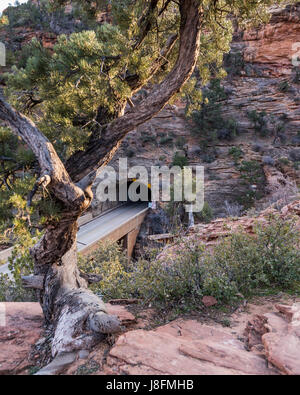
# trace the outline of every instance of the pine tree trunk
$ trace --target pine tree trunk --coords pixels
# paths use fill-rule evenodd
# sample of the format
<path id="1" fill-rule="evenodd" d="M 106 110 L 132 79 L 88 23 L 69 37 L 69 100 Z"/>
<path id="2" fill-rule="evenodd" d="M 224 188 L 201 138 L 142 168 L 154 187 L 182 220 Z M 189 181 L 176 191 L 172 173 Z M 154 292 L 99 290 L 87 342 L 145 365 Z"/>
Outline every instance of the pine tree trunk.
<path id="1" fill-rule="evenodd" d="M 88 283 L 80 274 L 77 264 L 77 245 L 76 245 L 78 225 L 77 226 L 78 213 L 65 212 L 62 216 L 63 219 L 54 225 L 49 226 L 41 240 L 30 252 L 35 262 L 34 275 L 43 278 L 43 288 L 38 293 L 46 323 L 53 330 L 52 353 L 53 357 L 61 352 L 69 352 L 82 349 L 90 349 L 101 340 L 106 333 L 112 333 L 120 330 L 120 324 L 117 317 L 106 315 L 106 307 L 100 298 L 88 290 Z"/>

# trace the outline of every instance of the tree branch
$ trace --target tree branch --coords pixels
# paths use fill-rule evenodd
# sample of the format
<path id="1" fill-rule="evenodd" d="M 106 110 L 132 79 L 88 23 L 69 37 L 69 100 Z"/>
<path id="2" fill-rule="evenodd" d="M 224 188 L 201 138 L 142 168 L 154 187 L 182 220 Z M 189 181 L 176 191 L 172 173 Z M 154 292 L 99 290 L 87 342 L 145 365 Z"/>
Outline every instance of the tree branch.
<path id="1" fill-rule="evenodd" d="M 28 276 L 22 276 L 21 281 L 22 279 L 22 284 L 24 288 L 40 289 L 41 290 L 43 289 L 44 281 L 44 276 L 32 275 Z"/>
<path id="2" fill-rule="evenodd" d="M 41 185 L 44 189 L 45 188 L 50 184 L 51 180 L 50 176 L 49 175 L 45 175 L 45 176 L 40 177 L 36 182 L 33 188 L 28 195 L 27 200 L 27 206 L 30 207 L 32 202 L 32 200 L 38 189 Z"/>
<path id="3" fill-rule="evenodd" d="M 68 206 L 75 207 L 79 207 L 84 204 L 85 198 L 83 191 L 78 187 L 72 183 L 71 179 L 64 166 L 57 154 L 53 146 L 47 138 L 42 134 L 31 120 L 11 107 L 4 99 L 1 95 L 0 98 L 0 119 L 11 128 L 14 133 L 20 137 L 32 150 L 38 160 L 40 166 L 42 177 L 43 182 L 47 182 L 57 198 L 63 202 Z"/>
<path id="4" fill-rule="evenodd" d="M 173 69 L 162 83 L 152 90 L 146 99 L 129 111 L 124 115 L 108 124 L 106 128 L 102 131 L 101 138 L 96 140 L 90 145 L 86 151 L 76 153 L 67 162 L 66 167 L 73 180 L 78 181 L 90 172 L 95 170 L 100 167 L 105 165 L 111 160 L 127 133 L 133 130 L 156 115 L 181 88 L 190 77 L 195 67 L 200 48 L 201 11 L 198 0 L 180 0 L 180 10 L 181 18 L 179 54 L 175 65 Z"/>
<path id="5" fill-rule="evenodd" d="M 132 91 L 132 95 L 139 91 L 141 87 L 148 83 L 161 67 L 162 65 L 162 60 L 165 65 L 167 56 L 169 55 L 175 44 L 178 38 L 178 34 L 172 34 L 168 39 L 165 46 L 161 51 L 159 56 L 153 64 L 150 69 L 147 79 L 141 80 L 138 74 L 128 76 L 125 79 L 130 87 Z"/>
<path id="6" fill-rule="evenodd" d="M 8 157 L 4 156 L 0 156 L 0 161 L 10 161 L 15 162 L 17 161 L 13 158 Z"/>
<path id="7" fill-rule="evenodd" d="M 133 51 L 137 49 L 141 46 L 147 35 L 151 29 L 153 20 L 153 14 L 159 2 L 159 0 L 151 0 L 148 9 L 145 14 L 141 18 L 139 23 L 142 27 L 142 31 L 140 36 L 137 40 L 133 47 Z"/>

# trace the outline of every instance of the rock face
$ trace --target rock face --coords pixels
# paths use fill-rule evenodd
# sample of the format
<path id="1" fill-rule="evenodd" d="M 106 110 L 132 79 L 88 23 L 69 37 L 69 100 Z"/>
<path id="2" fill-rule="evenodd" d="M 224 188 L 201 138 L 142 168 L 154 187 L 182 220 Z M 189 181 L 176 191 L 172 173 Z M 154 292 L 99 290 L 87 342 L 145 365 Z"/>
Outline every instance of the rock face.
<path id="1" fill-rule="evenodd" d="M 292 306 L 280 305 L 275 305 L 277 312 L 267 313 L 263 315 L 257 315 L 248 322 L 245 332 L 249 349 L 252 350 L 261 345 L 267 359 L 270 363 L 278 368 L 282 374 L 293 375 L 300 375 L 300 304 L 295 302 Z"/>
<path id="2" fill-rule="evenodd" d="M 120 337 L 110 352 L 107 361 L 106 374 L 127 374 L 131 375 L 142 374 L 164 375 L 168 374 L 173 375 L 216 375 L 223 374 L 232 375 L 254 374 L 267 375 L 277 373 L 274 369 L 267 368 L 264 358 L 246 351 L 243 343 L 225 331 L 208 326 L 192 320 L 185 321 L 177 320 L 156 330 L 147 332 L 142 330 L 128 332 Z"/>
<path id="3" fill-rule="evenodd" d="M 39 372 L 40 375 L 67 374 L 133 375 L 142 374 L 165 375 L 243 375 L 247 374 L 270 375 L 283 374 L 296 375 L 300 374 L 300 303 L 296 302 L 292 306 L 276 305 L 277 313 L 273 303 L 258 314 L 235 313 L 233 318 L 235 323 L 231 328 L 223 328 L 217 324 L 206 324 L 190 319 L 178 319 L 168 324 L 149 331 L 142 329 L 140 324 L 124 305 L 107 304 L 108 313 L 118 316 L 125 328 L 125 332 L 97 345 L 91 352 L 84 351 L 62 354 Z M 0 307 L 0 374 L 28 374 L 28 368 L 33 366 L 34 355 L 30 357 L 33 344 L 39 344 L 44 340 L 40 337 L 42 330 L 42 312 L 38 303 L 2 303 Z M 250 310 L 256 307 L 261 309 L 261 306 L 250 305 Z"/>
<path id="4" fill-rule="evenodd" d="M 230 331 L 212 326 L 204 325 L 196 321 L 179 319 L 171 323 L 152 331 L 137 330 L 126 333 L 119 338 L 114 347 L 110 350 L 104 372 L 108 374 L 170 374 L 177 375 L 181 374 L 198 375 L 233 374 L 237 375 L 250 374 L 268 375 L 279 374 L 300 375 L 300 304 L 295 302 L 292 306 L 276 305 L 276 309 L 282 314 L 275 312 L 253 316 L 248 323 L 244 333 L 245 339 L 241 338 L 236 331 Z"/>
<path id="5" fill-rule="evenodd" d="M 268 330 L 268 332 L 262 336 L 262 340 L 266 353 L 267 359 L 283 373 L 290 375 L 300 375 L 300 302 L 291 306 L 284 306 L 280 305 L 276 306 L 277 310 L 283 314 L 280 316 L 274 313 L 265 314 L 268 322 L 265 326 Z"/>
<path id="6" fill-rule="evenodd" d="M 0 375 L 14 374 L 25 374 L 28 367 L 33 366 L 29 359 L 29 355 L 32 345 L 39 339 L 42 329 L 43 320 L 41 308 L 38 303 L 0 303 L 1 315 L 3 319 L 0 322 Z"/>
<path id="7" fill-rule="evenodd" d="M 205 169 L 205 198 L 214 211 L 216 218 L 231 215 L 239 215 L 246 205 L 244 196 L 250 192 L 231 153 L 232 148 L 239 147 L 242 151 L 242 156 L 239 161 L 253 161 L 259 165 L 263 175 L 260 187 L 263 199 L 259 205 L 263 207 L 288 190 L 287 195 L 292 195 L 295 190 L 292 185 L 300 182 L 299 157 L 296 151 L 300 143 L 300 100 L 300 64 L 296 68 L 293 63 L 297 49 L 295 45 L 300 39 L 300 3 L 293 6 L 271 9 L 272 16 L 270 22 L 265 26 L 243 32 L 239 31 L 235 33 L 231 52 L 225 59 L 225 66 L 229 76 L 222 82 L 228 98 L 222 102 L 222 110 L 224 118 L 233 118 L 238 124 L 239 135 L 231 141 L 222 140 L 202 150 L 198 139 L 191 135 L 191 124 L 185 119 L 184 106 L 180 101 L 168 106 L 156 117 L 127 136 L 112 164 L 116 166 L 116 158 L 127 157 L 129 166 L 142 165 L 150 169 L 154 165 L 171 165 L 176 151 L 187 158 L 190 165 L 203 165 Z M 248 112 L 266 113 L 266 126 L 268 133 L 265 137 L 255 130 L 253 121 L 249 119 Z M 228 205 L 223 205 L 226 200 Z"/>
<path id="8" fill-rule="evenodd" d="M 271 215 L 275 215 L 284 220 L 293 217 L 295 221 L 296 228 L 300 230 L 300 201 L 298 200 L 286 206 L 285 206 L 280 210 L 275 209 L 274 207 L 270 207 L 262 212 L 258 216 L 252 217 L 247 216 L 236 218 L 217 219 L 208 224 L 199 224 L 194 226 L 184 238 L 190 242 L 204 243 L 206 247 L 215 246 L 222 238 L 225 238 L 231 234 L 242 231 L 254 235 L 254 228 L 259 224 L 266 224 Z M 175 256 L 177 251 L 184 247 L 179 243 L 173 245 L 166 245 L 162 252 L 158 255 L 157 259 L 164 263 L 172 262 L 173 257 Z"/>
<path id="9" fill-rule="evenodd" d="M 263 29 L 257 29 L 245 32 L 242 36 L 243 41 L 246 47 L 244 54 L 245 60 L 258 68 L 265 77 L 274 76 L 289 76 L 291 72 L 291 67 L 292 57 L 295 52 L 293 45 L 299 41 L 300 27 L 300 8 L 299 4 L 287 6 L 285 9 L 275 7 L 271 8 L 272 16 L 270 23 Z"/>
<path id="10" fill-rule="evenodd" d="M 204 296 L 202 299 L 202 304 L 203 302 L 204 306 L 209 307 L 216 305 L 218 302 L 214 297 L 210 296 Z"/>
<path id="11" fill-rule="evenodd" d="M 262 344 L 262 337 L 265 333 L 269 332 L 268 331 L 265 325 L 267 324 L 268 320 L 267 318 L 261 315 L 255 315 L 251 321 L 249 321 L 245 329 L 244 335 L 246 336 L 246 343 L 249 350 L 251 350 L 256 347 Z"/>

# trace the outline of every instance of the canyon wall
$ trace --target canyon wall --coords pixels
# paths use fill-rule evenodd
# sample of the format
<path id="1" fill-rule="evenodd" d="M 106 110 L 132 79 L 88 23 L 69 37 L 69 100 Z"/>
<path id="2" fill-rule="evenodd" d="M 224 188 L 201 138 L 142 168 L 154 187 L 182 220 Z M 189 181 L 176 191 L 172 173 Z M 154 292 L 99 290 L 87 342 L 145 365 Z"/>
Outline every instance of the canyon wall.
<path id="1" fill-rule="evenodd" d="M 248 206 L 248 195 L 251 188 L 260 189 L 256 203 L 258 207 L 264 208 L 282 195 L 294 195 L 297 190 L 295 184 L 300 182 L 300 66 L 295 66 L 296 54 L 300 52 L 300 3 L 282 8 L 271 8 L 272 16 L 268 24 L 259 28 L 243 32 L 239 31 L 235 33 L 230 54 L 225 57 L 225 65 L 228 75 L 222 83 L 228 98 L 222 103 L 223 117 L 234 119 L 238 125 L 238 135 L 230 141 L 220 140 L 203 148 L 196 137 L 191 134 L 191 122 L 186 119 L 184 104 L 178 102 L 173 105 L 169 105 L 156 117 L 127 136 L 115 160 L 119 157 L 128 157 L 129 166 L 144 165 L 149 168 L 154 165 L 171 165 L 176 152 L 186 157 L 190 165 L 203 165 L 205 169 L 205 199 L 213 209 L 215 217 L 229 215 Z M 254 163 L 261 167 L 263 175 L 260 186 L 254 185 L 249 187 L 239 168 L 242 161 Z M 268 130 L 267 136 L 263 136 L 257 131 L 248 114 L 254 110 L 257 114 L 264 113 L 265 126 Z M 243 152 L 237 164 L 232 153 L 237 147 Z M 225 200 L 229 204 L 225 208 Z"/>

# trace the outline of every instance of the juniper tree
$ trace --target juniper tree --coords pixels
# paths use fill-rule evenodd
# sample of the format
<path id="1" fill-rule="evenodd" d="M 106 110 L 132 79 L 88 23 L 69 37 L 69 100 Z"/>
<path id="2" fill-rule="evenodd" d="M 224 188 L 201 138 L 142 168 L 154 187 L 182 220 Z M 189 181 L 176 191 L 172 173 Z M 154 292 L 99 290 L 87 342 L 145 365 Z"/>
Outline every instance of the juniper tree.
<path id="1" fill-rule="evenodd" d="M 46 220 L 43 226 L 43 235 L 30 251 L 34 264 L 34 276 L 30 281 L 37 289 L 47 325 L 53 328 L 52 354 L 82 348 L 89 349 L 101 338 L 101 334 L 120 329 L 118 321 L 106 314 L 102 301 L 87 289 L 88 282 L 77 269 L 76 239 L 78 218 L 90 205 L 93 198 L 91 188 L 97 172 L 111 160 L 127 133 L 154 117 L 167 103 L 184 89 L 190 104 L 196 106 L 201 99 L 201 91 L 197 86 L 206 84 L 212 78 L 223 77 L 222 64 L 223 54 L 228 52 L 233 30 L 233 21 L 261 23 L 268 14 L 267 8 L 275 2 L 271 0 L 119 0 L 104 1 L 73 1 L 78 17 L 90 21 L 92 29 L 59 36 L 53 51 L 46 50 L 36 39 L 31 42 L 26 63 L 22 68 L 14 67 L 7 77 L 6 99 L 0 98 L 0 118 L 15 135 L 24 142 L 24 149 L 30 148 L 35 158 L 27 166 L 36 182 L 28 196 L 29 205 L 43 194 L 34 194 L 38 191 L 47 191 L 52 201 L 59 206 L 60 218 Z M 69 2 L 64 0 L 42 1 L 50 15 Z M 1 189 L 13 190 L 17 178 L 9 174 Z M 109 23 L 99 24 L 95 22 L 104 8 L 109 12 Z M 144 86 L 148 87 L 147 96 L 134 104 L 132 99 Z M 3 156 L 4 171 L 11 165 Z M 20 160 L 14 156 L 14 162 L 18 167 Z M 191 77 L 196 68 L 197 79 Z"/>

